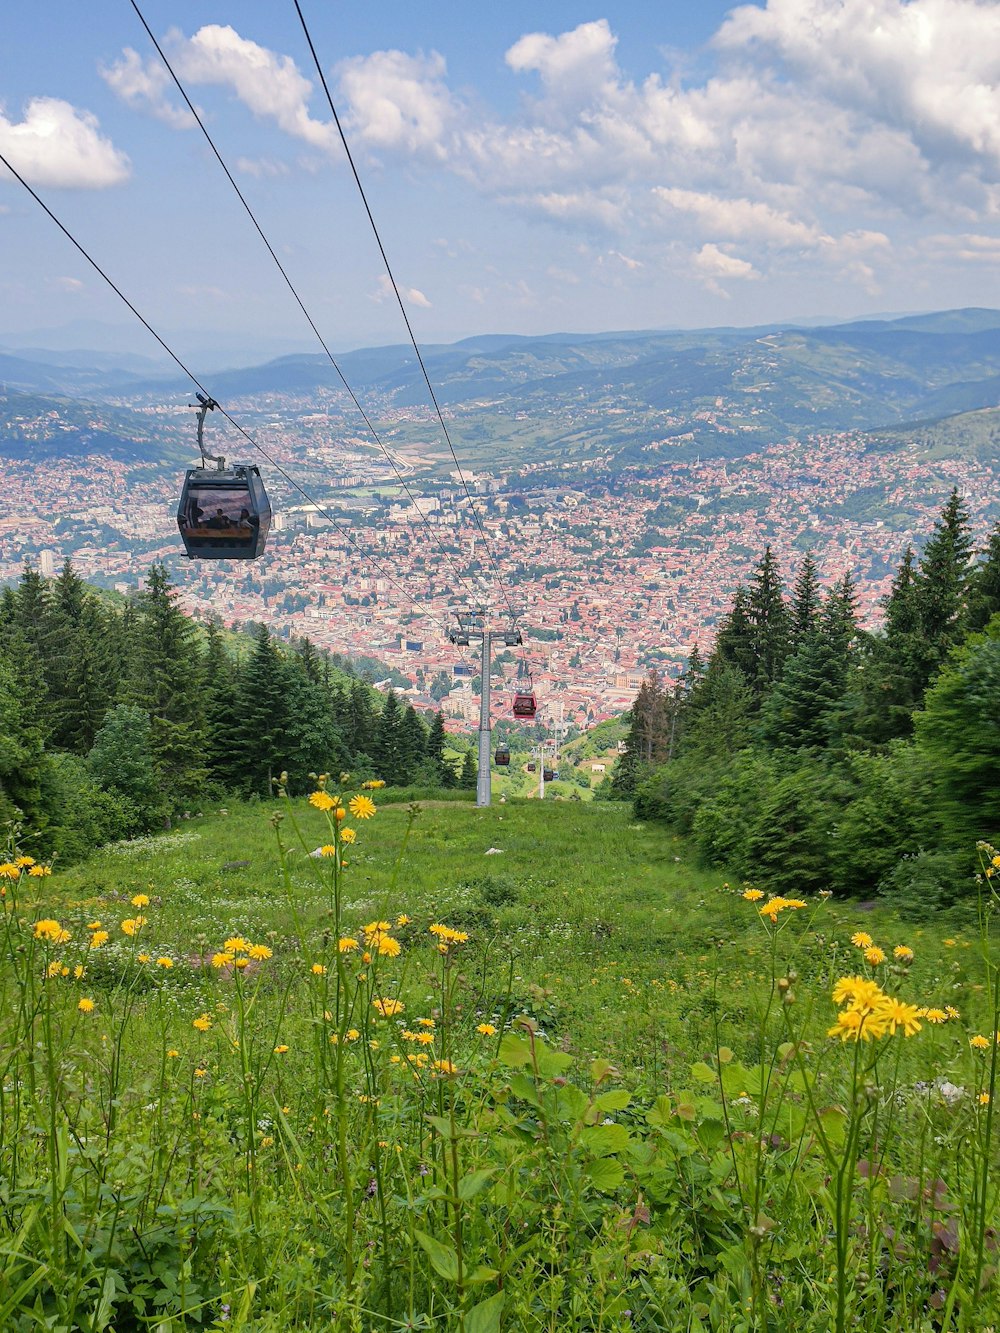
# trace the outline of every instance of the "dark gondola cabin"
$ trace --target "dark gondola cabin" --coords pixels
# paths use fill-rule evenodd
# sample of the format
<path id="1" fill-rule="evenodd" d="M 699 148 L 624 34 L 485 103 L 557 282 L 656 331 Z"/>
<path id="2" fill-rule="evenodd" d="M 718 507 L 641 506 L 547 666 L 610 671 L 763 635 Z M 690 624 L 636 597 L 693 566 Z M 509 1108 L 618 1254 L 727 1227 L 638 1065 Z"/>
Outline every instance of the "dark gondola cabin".
<path id="1" fill-rule="evenodd" d="M 543 777 L 544 781 L 549 782 L 553 781 L 555 776 L 555 771 L 550 768 L 543 768 Z"/>
<path id="2" fill-rule="evenodd" d="M 514 716 L 531 719 L 535 717 L 537 710 L 536 700 L 533 692 L 523 692 L 519 690 L 514 696 L 512 711 Z"/>
<path id="3" fill-rule="evenodd" d="M 223 468 L 195 468 L 187 471 L 177 514 L 177 522 L 187 555 L 192 558 L 241 560 L 258 558 L 264 551 L 271 520 L 271 509 L 259 470 L 255 465 L 236 464 Z"/>
<path id="4" fill-rule="evenodd" d="M 502 743 L 497 746 L 495 753 L 495 762 L 498 767 L 506 767 L 510 765 L 510 750 L 508 745 Z"/>

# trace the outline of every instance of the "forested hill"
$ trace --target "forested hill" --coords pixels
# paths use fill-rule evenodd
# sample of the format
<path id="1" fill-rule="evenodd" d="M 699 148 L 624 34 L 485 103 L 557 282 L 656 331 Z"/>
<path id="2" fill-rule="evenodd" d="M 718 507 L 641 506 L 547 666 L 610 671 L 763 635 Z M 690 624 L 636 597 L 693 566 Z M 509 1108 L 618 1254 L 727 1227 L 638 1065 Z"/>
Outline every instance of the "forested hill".
<path id="1" fill-rule="evenodd" d="M 138 597 L 114 602 L 90 589 L 67 563 L 59 577 L 49 582 L 30 569 L 0 597 L 0 824 L 21 824 L 23 841 L 44 846 L 47 855 L 71 860 L 97 844 L 159 827 L 175 815 L 230 796 L 271 795 L 273 780 L 284 774 L 291 793 L 308 789 L 311 773 L 350 771 L 361 778 L 382 778 L 396 785 L 457 786 L 461 778 L 445 760 L 444 720 L 439 712 L 430 727 L 391 691 L 383 696 L 304 639 L 287 649 L 277 644 L 263 625 L 242 642 L 213 624 L 203 630 L 179 610 L 166 570 L 154 564 Z"/>
<path id="2" fill-rule="evenodd" d="M 853 585 L 848 575 L 822 596 L 811 557 L 804 560 L 792 595 L 787 596 L 769 548 L 758 562 L 748 586 L 738 590 L 707 663 L 693 653 L 685 678 L 668 690 L 652 675 L 633 706 L 626 756 L 614 780 L 620 795 L 634 794 L 638 815 L 664 820 L 694 841 L 702 856 L 780 895 L 829 890 L 869 896 L 878 888 L 909 916 L 927 914 L 973 894 L 977 840 L 1000 843 L 1000 523 L 983 551 L 973 552 L 966 510 L 954 492 L 918 561 L 908 550 L 887 598 L 885 631 L 868 635 L 857 628 Z"/>

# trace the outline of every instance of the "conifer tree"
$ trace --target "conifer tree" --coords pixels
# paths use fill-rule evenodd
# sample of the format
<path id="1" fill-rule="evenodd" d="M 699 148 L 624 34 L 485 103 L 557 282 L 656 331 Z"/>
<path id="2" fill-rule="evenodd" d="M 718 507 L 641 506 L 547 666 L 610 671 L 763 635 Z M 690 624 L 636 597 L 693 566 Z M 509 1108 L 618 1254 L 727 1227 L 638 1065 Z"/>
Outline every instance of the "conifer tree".
<path id="1" fill-rule="evenodd" d="M 971 574 L 972 537 L 970 533 L 968 512 L 958 492 L 955 488 L 949 498 L 922 555 L 915 581 L 915 588 L 920 624 L 920 674 L 916 682 L 921 696 L 935 673 L 940 669 L 948 655 L 963 639 L 967 625 L 966 596 Z"/>
<path id="2" fill-rule="evenodd" d="M 446 735 L 443 712 L 439 710 L 434 717 L 427 740 L 427 757 L 434 766 L 441 786 L 449 789 L 457 786 L 457 776 L 453 766 L 445 760 Z"/>
<path id="3" fill-rule="evenodd" d="M 386 693 L 376 727 L 372 757 L 375 762 L 379 776 L 390 785 L 404 785 L 406 781 L 406 768 L 402 735 L 402 712 L 398 697 L 390 688 Z"/>
<path id="4" fill-rule="evenodd" d="M 740 671 L 749 683 L 754 677 L 756 671 L 753 643 L 753 632 L 748 613 L 748 596 L 746 590 L 741 586 L 736 589 L 730 610 L 720 623 L 712 656 L 717 656 L 724 662 Z"/>
<path id="5" fill-rule="evenodd" d="M 244 790 L 266 797 L 273 795 L 273 782 L 287 766 L 287 676 L 284 663 L 266 625 L 259 625 L 254 632 L 254 649 L 239 680 L 240 707 L 233 721 L 233 763 L 242 775 L 241 785 Z"/>
<path id="6" fill-rule="evenodd" d="M 465 752 L 457 786 L 464 790 L 477 790 L 478 784 L 478 764 L 472 748 Z"/>
<path id="7" fill-rule="evenodd" d="M 408 783 L 413 782 L 427 757 L 427 730 L 411 704 L 407 703 L 403 711 L 400 728 L 400 745 L 403 764 L 404 781 Z"/>
<path id="8" fill-rule="evenodd" d="M 214 618 L 208 622 L 206 640 L 200 666 L 202 700 L 205 723 L 203 754 L 208 773 L 213 780 L 233 789 L 241 788 L 245 780 L 245 769 L 242 757 L 234 743 L 234 723 L 239 715 L 239 691 L 237 685 L 237 670 L 234 661 L 226 651 L 220 623 Z"/>
<path id="9" fill-rule="evenodd" d="M 747 618 L 749 622 L 752 659 L 752 674 L 749 678 L 752 691 L 759 703 L 780 674 L 783 663 L 788 654 L 790 641 L 790 626 L 788 612 L 784 602 L 781 576 L 769 544 L 754 570 L 747 599 Z"/>
<path id="10" fill-rule="evenodd" d="M 796 579 L 789 615 L 790 619 L 790 648 L 794 652 L 809 634 L 816 628 L 820 609 L 821 599 L 816 564 L 811 551 L 806 551 Z"/>
<path id="11" fill-rule="evenodd" d="M 982 631 L 994 615 L 1000 613 L 1000 522 L 994 528 L 982 553 L 983 558 L 971 575 L 968 599 L 968 628 L 972 631 Z"/>
<path id="12" fill-rule="evenodd" d="M 750 722 L 753 709 L 753 696 L 743 672 L 720 656 L 713 654 L 706 671 L 686 701 L 681 745 L 683 754 L 705 759 L 728 757 L 750 744 Z"/>

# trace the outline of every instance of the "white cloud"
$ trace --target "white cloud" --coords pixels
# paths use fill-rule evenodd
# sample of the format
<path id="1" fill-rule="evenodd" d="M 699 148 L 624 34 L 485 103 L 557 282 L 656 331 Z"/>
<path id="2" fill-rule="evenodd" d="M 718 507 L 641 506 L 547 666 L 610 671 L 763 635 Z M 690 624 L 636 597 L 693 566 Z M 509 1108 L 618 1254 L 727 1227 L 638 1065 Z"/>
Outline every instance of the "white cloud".
<path id="1" fill-rule="evenodd" d="M 158 57 L 145 62 L 133 48 L 125 47 L 120 59 L 111 66 L 99 66 L 99 72 L 111 89 L 127 104 L 134 108 L 146 110 L 176 130 L 193 128 L 196 122 L 187 107 L 179 104 L 168 95 L 174 86 L 167 70 Z"/>
<path id="2" fill-rule="evenodd" d="M 574 29 L 557 36 L 537 32 L 523 36 L 506 52 L 505 61 L 516 73 L 537 72 L 540 78 L 551 110 L 567 113 L 605 95 L 618 79 L 614 54 L 617 40 L 605 19 L 579 25 Z"/>
<path id="3" fill-rule="evenodd" d="M 617 250 L 610 250 L 608 253 L 610 257 L 616 259 L 630 271 L 634 271 L 644 267 L 643 262 L 639 260 L 626 255 Z"/>
<path id="4" fill-rule="evenodd" d="M 447 155 L 450 132 L 456 119 L 458 109 L 444 81 L 447 66 L 440 54 L 410 56 L 397 50 L 385 50 L 341 62 L 337 70 L 339 83 L 349 108 L 348 122 L 355 136 L 368 147 L 380 150 L 401 150 L 413 153 L 428 153 L 440 159 Z"/>
<path id="5" fill-rule="evenodd" d="M 398 284 L 400 293 L 405 303 L 422 308 L 431 308 L 432 304 L 423 292 L 418 289 Z M 387 275 L 383 274 L 379 278 L 377 290 L 369 298 L 378 303 L 391 299 L 395 301 L 395 295 L 391 281 Z"/>
<path id="6" fill-rule="evenodd" d="M 62 276 L 54 279 L 54 285 L 64 291 L 71 293 L 76 293 L 84 290 L 84 283 L 78 279 L 66 276 Z"/>
<path id="7" fill-rule="evenodd" d="M 289 171 L 287 164 L 278 160 L 263 158 L 257 159 L 245 157 L 238 157 L 235 163 L 235 167 L 238 172 L 257 178 L 271 178 L 287 175 Z"/>
<path id="8" fill-rule="evenodd" d="M 0 150 L 31 185 L 86 189 L 100 189 L 123 183 L 130 175 L 129 159 L 101 132 L 97 118 L 90 112 L 79 110 L 60 98 L 39 97 L 29 100 L 21 122 L 9 121 L 0 109 Z M 0 166 L 0 178 L 7 175 L 6 170 Z"/>
<path id="9" fill-rule="evenodd" d="M 742 198 L 728 199 L 702 192 L 662 187 L 655 187 L 652 194 L 665 206 L 665 211 L 675 211 L 689 215 L 707 233 L 722 239 L 753 239 L 782 248 L 813 249 L 822 244 L 832 244 L 832 238 L 824 234 L 814 225 L 806 224 L 762 202 Z"/>
<path id="10" fill-rule="evenodd" d="M 753 279 L 760 276 L 751 263 L 725 252 L 713 243 L 706 243 L 693 258 L 693 262 L 703 273 L 713 278 L 742 279 Z"/>

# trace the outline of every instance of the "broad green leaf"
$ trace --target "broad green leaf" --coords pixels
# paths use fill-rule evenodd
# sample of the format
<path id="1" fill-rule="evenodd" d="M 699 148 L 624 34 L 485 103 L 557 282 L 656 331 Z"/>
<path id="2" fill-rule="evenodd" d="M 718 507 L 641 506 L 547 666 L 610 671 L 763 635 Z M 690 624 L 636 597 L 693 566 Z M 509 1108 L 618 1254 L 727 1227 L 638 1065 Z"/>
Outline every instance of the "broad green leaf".
<path id="1" fill-rule="evenodd" d="M 546 1048 L 542 1048 L 537 1056 L 538 1072 L 544 1077 L 549 1078 L 559 1076 L 572 1066 L 574 1062 L 573 1057 L 566 1053 Z"/>
<path id="2" fill-rule="evenodd" d="M 490 1281 L 499 1276 L 499 1270 L 484 1265 L 480 1265 L 471 1272 L 463 1275 L 463 1284 L 467 1286 L 481 1285 L 484 1282 Z"/>
<path id="3" fill-rule="evenodd" d="M 617 1188 L 623 1183 L 625 1174 L 621 1164 L 607 1158 L 602 1158 L 586 1163 L 585 1172 L 595 1188 L 604 1192 L 609 1192 Z"/>
<path id="4" fill-rule="evenodd" d="M 590 1075 L 595 1085 L 599 1084 L 609 1075 L 615 1071 L 613 1066 L 609 1060 L 599 1058 L 592 1061 L 590 1067 Z"/>
<path id="5" fill-rule="evenodd" d="M 420 1230 L 415 1230 L 416 1239 L 427 1255 L 432 1266 L 439 1275 L 448 1281 L 457 1282 L 459 1274 L 457 1254 L 452 1247 L 446 1246 L 430 1235 Z"/>
<path id="6" fill-rule="evenodd" d="M 729 1048 L 724 1046 L 718 1048 L 717 1057 L 720 1065 L 726 1065 L 733 1061 L 734 1057 L 734 1052 Z"/>
<path id="7" fill-rule="evenodd" d="M 596 1157 L 604 1157 L 621 1151 L 627 1147 L 630 1141 L 629 1130 L 621 1124 L 586 1126 L 581 1132 L 580 1139 L 581 1143 L 590 1154 Z"/>
<path id="8" fill-rule="evenodd" d="M 523 1074 L 516 1074 L 511 1078 L 510 1087 L 515 1096 L 519 1097 L 536 1107 L 541 1107 L 533 1079 Z"/>
<path id="9" fill-rule="evenodd" d="M 495 1172 L 495 1168 L 474 1171 L 462 1178 L 458 1184 L 458 1198 L 465 1203 L 480 1193 L 483 1188 L 488 1184 Z"/>
<path id="10" fill-rule="evenodd" d="M 589 1104 L 586 1095 L 573 1084 L 568 1083 L 558 1090 L 558 1102 L 560 1111 L 567 1119 L 578 1120 L 587 1113 Z"/>
<path id="11" fill-rule="evenodd" d="M 505 1292 L 499 1292 L 468 1310 L 464 1317 L 464 1323 L 465 1333 L 499 1333 L 501 1316 L 505 1298 Z"/>
<path id="12" fill-rule="evenodd" d="M 631 1098 L 630 1093 L 622 1088 L 601 1094 L 595 1099 L 594 1106 L 605 1113 L 624 1109 L 629 1105 Z"/>
<path id="13" fill-rule="evenodd" d="M 653 1107 L 647 1112 L 646 1117 L 648 1123 L 656 1127 L 663 1126 L 673 1117 L 673 1105 L 669 1097 L 661 1094 L 657 1097 Z"/>
<path id="14" fill-rule="evenodd" d="M 498 1056 L 501 1063 L 509 1067 L 517 1067 L 531 1063 L 531 1048 L 527 1041 L 508 1032 L 502 1039 L 499 1047 Z"/>
<path id="15" fill-rule="evenodd" d="M 691 1067 L 691 1075 L 697 1081 L 704 1084 L 714 1084 L 717 1079 L 716 1073 L 710 1066 L 703 1062 L 698 1062 Z"/>

